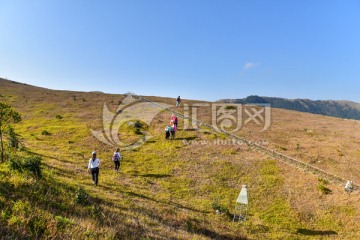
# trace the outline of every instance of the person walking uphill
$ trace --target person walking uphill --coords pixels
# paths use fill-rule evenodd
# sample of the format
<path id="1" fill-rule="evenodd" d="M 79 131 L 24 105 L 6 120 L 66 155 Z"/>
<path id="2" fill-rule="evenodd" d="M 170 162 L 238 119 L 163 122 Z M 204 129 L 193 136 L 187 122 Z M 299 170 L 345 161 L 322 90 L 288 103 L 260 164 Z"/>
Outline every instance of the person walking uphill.
<path id="1" fill-rule="evenodd" d="M 114 152 L 112 159 L 114 161 L 115 167 L 115 169 L 118 173 L 120 166 L 120 159 L 122 158 L 120 154 L 120 150 L 121 149 L 117 148 L 116 152 Z"/>
<path id="2" fill-rule="evenodd" d="M 180 107 L 181 101 L 181 99 L 179 95 L 176 100 L 176 107 Z"/>
<path id="3" fill-rule="evenodd" d="M 95 186 L 99 185 L 98 184 L 99 168 L 100 163 L 100 159 L 96 157 L 96 151 L 92 152 L 92 158 L 89 160 L 88 169 L 92 176 L 92 179 Z"/>
<path id="4" fill-rule="evenodd" d="M 173 114 L 172 113 L 170 120 L 170 124 L 173 123 L 176 127 L 177 129 L 178 125 L 178 118 Z"/>

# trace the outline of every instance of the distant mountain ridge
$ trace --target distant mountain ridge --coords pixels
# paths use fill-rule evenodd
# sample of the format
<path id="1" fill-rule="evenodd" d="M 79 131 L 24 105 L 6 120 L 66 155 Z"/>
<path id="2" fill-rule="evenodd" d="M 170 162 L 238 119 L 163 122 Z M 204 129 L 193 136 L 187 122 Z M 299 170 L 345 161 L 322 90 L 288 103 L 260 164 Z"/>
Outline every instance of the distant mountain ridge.
<path id="1" fill-rule="evenodd" d="M 271 107 L 310 113 L 323 115 L 336 117 L 340 118 L 353 119 L 360 120 L 360 104 L 355 102 L 347 101 L 323 100 L 315 100 L 317 101 L 306 99 L 290 99 L 271 97 L 262 97 L 254 95 L 241 99 L 222 99 L 217 102 L 234 103 L 244 104 L 259 103 L 270 103 Z"/>

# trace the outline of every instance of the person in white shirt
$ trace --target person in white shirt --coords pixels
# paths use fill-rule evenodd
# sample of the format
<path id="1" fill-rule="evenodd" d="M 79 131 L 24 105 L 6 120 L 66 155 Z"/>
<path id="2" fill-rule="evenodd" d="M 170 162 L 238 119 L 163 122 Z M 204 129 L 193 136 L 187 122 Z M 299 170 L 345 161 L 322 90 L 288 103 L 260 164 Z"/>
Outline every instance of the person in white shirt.
<path id="1" fill-rule="evenodd" d="M 99 185 L 98 184 L 99 167 L 100 163 L 100 159 L 96 157 L 96 151 L 92 152 L 92 158 L 89 160 L 88 169 L 92 176 L 92 180 L 93 180 L 95 186 Z"/>
<path id="2" fill-rule="evenodd" d="M 117 148 L 116 152 L 114 152 L 112 159 L 113 159 L 115 166 L 115 171 L 117 171 L 118 173 L 120 166 L 120 159 L 122 158 L 120 154 L 120 150 L 121 149 Z"/>

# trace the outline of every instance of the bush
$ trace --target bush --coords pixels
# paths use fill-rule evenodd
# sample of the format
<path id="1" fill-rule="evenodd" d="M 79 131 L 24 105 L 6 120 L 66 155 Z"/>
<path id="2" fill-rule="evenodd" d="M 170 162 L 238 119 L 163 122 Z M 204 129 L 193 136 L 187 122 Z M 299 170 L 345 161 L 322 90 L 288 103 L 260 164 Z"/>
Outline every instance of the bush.
<path id="1" fill-rule="evenodd" d="M 143 127 L 143 124 L 141 122 L 137 120 L 134 124 L 134 127 L 139 129 Z"/>
<path id="2" fill-rule="evenodd" d="M 229 210 L 225 207 L 221 205 L 216 201 L 217 202 L 213 202 L 212 205 L 212 209 L 219 212 L 220 213 L 222 213 L 229 214 Z"/>
<path id="3" fill-rule="evenodd" d="M 14 157 L 13 156 L 10 160 L 10 169 L 13 170 L 20 172 L 26 172 L 30 173 L 35 176 L 35 177 L 40 178 L 42 177 L 41 158 L 36 156 L 32 156 L 27 158 L 21 159 L 17 159 Z"/>
<path id="4" fill-rule="evenodd" d="M 55 118 L 60 120 L 64 118 L 60 115 L 56 115 Z"/>
<path id="5" fill-rule="evenodd" d="M 326 195 L 330 194 L 331 192 L 332 194 L 332 190 L 328 188 L 321 184 L 320 183 L 317 187 L 320 191 L 322 193 Z"/>
<path id="6" fill-rule="evenodd" d="M 10 164 L 10 170 L 19 171 L 17 172 L 22 172 L 23 170 L 23 165 L 21 160 L 18 160 L 12 157 L 9 162 Z"/>
<path id="7" fill-rule="evenodd" d="M 137 120 L 134 124 L 134 126 L 133 124 L 134 128 L 133 132 L 138 135 L 141 135 L 142 134 L 141 130 L 144 126 L 142 122 L 141 124 L 141 122 Z"/>
<path id="8" fill-rule="evenodd" d="M 46 130 L 43 130 L 41 133 L 41 134 L 47 136 L 52 134 Z"/>
<path id="9" fill-rule="evenodd" d="M 136 128 L 133 130 L 134 134 L 139 135 L 141 135 L 142 134 L 140 129 L 138 128 Z"/>
<path id="10" fill-rule="evenodd" d="M 42 163 L 41 162 L 41 158 L 36 156 L 35 157 L 31 157 L 25 158 L 23 167 L 24 167 L 25 170 L 30 172 L 35 175 L 35 177 L 41 178 L 42 176 L 41 167 Z"/>
<path id="11" fill-rule="evenodd" d="M 285 151 L 287 151 L 287 148 L 283 147 L 284 146 L 279 146 L 279 149 Z"/>
<path id="12" fill-rule="evenodd" d="M 83 205 L 87 205 L 88 203 L 89 196 L 87 192 L 82 188 L 84 187 L 79 187 L 79 188 L 76 193 L 75 198 L 75 203 Z"/>
<path id="13" fill-rule="evenodd" d="M 228 110 L 235 110 L 238 108 L 235 106 L 226 106 L 225 109 Z"/>

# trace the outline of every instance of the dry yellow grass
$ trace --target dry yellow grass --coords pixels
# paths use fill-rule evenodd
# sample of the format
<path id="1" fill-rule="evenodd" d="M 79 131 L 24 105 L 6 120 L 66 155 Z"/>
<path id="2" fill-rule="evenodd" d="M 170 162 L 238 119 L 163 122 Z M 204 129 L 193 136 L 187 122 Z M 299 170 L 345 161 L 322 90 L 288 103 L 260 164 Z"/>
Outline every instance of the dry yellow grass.
<path id="1" fill-rule="evenodd" d="M 23 120 L 16 128 L 28 150 L 43 156 L 45 167 L 45 179 L 58 187 L 58 196 L 49 192 L 54 200 L 26 200 L 25 188 L 33 190 L 33 185 L 27 183 L 26 179 L 5 170 L 0 171 L 3 177 L 1 184 L 14 190 L 18 196 L 0 194 L 0 207 L 11 210 L 11 217 L 4 213 L 1 217 L 2 231 L 8 234 L 9 229 L 21 236 L 36 236 L 31 231 L 27 207 L 17 203 L 19 199 L 34 206 L 34 217 L 42 217 L 46 220 L 45 231 L 41 237 L 89 239 L 287 239 L 360 239 L 360 210 L 358 194 L 346 194 L 341 186 L 323 183 L 315 176 L 283 164 L 250 150 L 244 145 L 223 145 L 220 141 L 227 140 L 225 136 L 205 129 L 201 131 L 184 130 L 181 118 L 176 140 L 166 142 L 163 130 L 169 119 L 169 113 L 161 112 L 149 127 L 154 138 L 136 150 L 123 152 L 124 159 L 120 174 L 113 171 L 111 156 L 115 148 L 99 142 L 91 133 L 90 129 L 102 129 L 102 110 L 105 102 L 113 113 L 124 96 L 94 93 L 55 91 L 0 80 L 0 100 L 8 103 L 22 114 Z M 266 131 L 260 133 L 257 125 L 245 125 L 237 134 L 252 140 L 263 140 L 272 148 L 344 177 L 360 182 L 358 161 L 360 157 L 359 150 L 359 122 L 277 109 L 272 109 L 272 126 Z M 235 200 L 243 183 L 249 184 L 250 210 L 248 221 L 244 224 L 232 224 L 231 219 Z M 102 162 L 99 187 L 94 188 L 86 171 L 87 161 L 92 150 L 97 150 Z M 101 209 L 94 209 L 92 205 L 83 207 L 71 204 L 73 190 L 82 185 Z M 198 112 L 198 119 L 210 122 L 211 107 L 201 107 Z M 174 105 L 174 99 L 169 98 L 147 97 L 155 101 Z M 212 207 L 216 203 L 229 212 L 217 215 Z M 318 188 L 320 183 L 331 189 L 332 194 L 323 194 Z M 46 137 L 40 133 L 45 129 L 52 134 Z M 77 224 L 66 223 L 59 215 Z M 184 99 L 183 103 L 193 104 L 197 102 Z M 196 139 L 198 144 L 183 144 Z M 61 115 L 63 119 L 57 119 L 55 115 Z M 62 201 L 58 207 L 56 200 Z"/>

